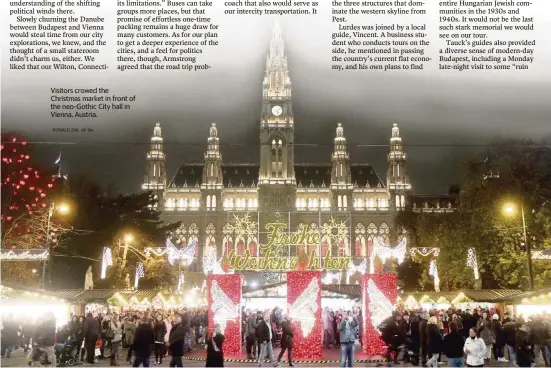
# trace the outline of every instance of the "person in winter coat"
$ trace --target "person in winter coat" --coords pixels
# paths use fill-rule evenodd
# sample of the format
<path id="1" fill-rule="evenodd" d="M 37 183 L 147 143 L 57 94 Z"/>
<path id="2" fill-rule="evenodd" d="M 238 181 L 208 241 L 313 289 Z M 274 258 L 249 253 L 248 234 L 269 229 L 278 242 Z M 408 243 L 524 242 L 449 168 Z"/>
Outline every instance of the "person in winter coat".
<path id="1" fill-rule="evenodd" d="M 184 344 L 186 336 L 186 329 L 183 325 L 181 316 L 177 315 L 174 320 L 175 324 L 172 327 L 170 332 L 169 341 L 171 353 L 172 358 L 170 363 L 170 367 L 183 367 L 182 357 L 184 352 Z"/>
<path id="2" fill-rule="evenodd" d="M 84 323 L 84 334 L 86 354 L 86 362 L 89 364 L 94 364 L 95 350 L 96 346 L 96 342 L 100 334 L 100 330 L 98 320 L 93 317 L 92 313 L 88 313 L 86 319 Z"/>
<path id="3" fill-rule="evenodd" d="M 438 367 L 438 357 L 442 350 L 442 336 L 439 327 L 437 317 L 433 316 L 429 318 L 427 325 L 427 333 L 426 331 L 427 338 L 427 342 L 428 354 L 430 358 L 426 364 L 429 367 Z"/>
<path id="4" fill-rule="evenodd" d="M 500 362 L 509 362 L 504 357 L 504 344 L 503 327 L 499 319 L 498 313 L 492 316 L 491 330 L 495 338 L 495 343 L 493 349 L 494 353 L 494 357 Z"/>
<path id="5" fill-rule="evenodd" d="M 246 350 L 248 359 L 255 359 L 257 354 L 256 341 L 257 316 L 257 314 L 253 313 L 248 316 L 246 327 Z"/>
<path id="6" fill-rule="evenodd" d="M 421 344 L 420 333 L 420 319 L 421 317 L 417 314 L 413 314 L 410 319 L 411 343 L 409 347 L 412 351 L 412 355 L 410 359 L 411 363 L 415 366 L 419 366 L 419 356 Z"/>
<path id="7" fill-rule="evenodd" d="M 219 324 L 215 324 L 212 334 L 209 336 L 207 336 L 206 347 L 207 352 L 206 363 L 206 367 L 224 367 L 223 347 L 223 343 L 225 338 L 221 331 Z"/>
<path id="8" fill-rule="evenodd" d="M 487 347 L 483 339 L 482 339 L 477 336 L 477 332 L 475 328 L 471 328 L 469 331 L 469 337 L 466 339 L 464 347 L 464 352 L 467 356 L 467 367 L 483 367 L 486 356 L 486 349 Z"/>
<path id="9" fill-rule="evenodd" d="M 354 359 L 354 346 L 356 337 L 355 336 L 355 329 L 358 325 L 358 323 L 353 316 L 349 312 L 348 316 L 344 316 L 343 320 L 338 325 L 340 341 L 341 349 L 341 367 L 345 367 L 346 362 L 348 361 L 348 367 L 353 367 Z"/>
<path id="10" fill-rule="evenodd" d="M 152 327 L 148 320 L 148 316 L 143 316 L 140 325 L 136 328 L 135 339 L 134 337 L 133 347 L 135 355 L 135 359 L 132 367 L 139 367 L 142 363 L 144 367 L 149 367 L 149 363 L 152 350 L 152 346 L 154 343 L 154 332 Z"/>
<path id="11" fill-rule="evenodd" d="M 113 337 L 111 340 L 111 345 L 110 366 L 118 366 L 117 361 L 118 351 L 122 342 L 122 326 L 117 315 L 115 315 L 110 321 L 110 329 L 113 333 Z"/>
<path id="12" fill-rule="evenodd" d="M 421 319 L 419 326 L 420 336 L 422 365 L 424 366 L 426 364 L 428 357 L 427 336 L 426 332 L 427 330 L 428 318 L 427 314 L 422 314 L 420 315 Z"/>
<path id="13" fill-rule="evenodd" d="M 516 356 L 515 351 L 516 341 L 515 336 L 516 334 L 517 324 L 515 321 L 509 320 L 508 322 L 504 323 L 502 331 L 502 335 L 503 341 L 508 350 L 509 356 L 509 362 L 516 362 Z"/>
<path id="14" fill-rule="evenodd" d="M 495 337 L 493 334 L 491 327 L 491 322 L 487 312 L 483 312 L 480 318 L 477 323 L 478 336 L 483 340 L 486 345 L 486 352 L 485 363 L 488 364 L 491 358 L 492 346 L 495 342 Z"/>
<path id="15" fill-rule="evenodd" d="M 283 315 L 281 324 L 283 332 L 282 336 L 281 345 L 281 351 L 278 357 L 277 361 L 278 365 L 287 349 L 289 366 L 294 367 L 292 358 L 292 354 L 294 343 L 294 336 L 293 331 L 289 322 L 286 315 Z"/>
<path id="16" fill-rule="evenodd" d="M 330 347 L 334 344 L 335 340 L 333 323 L 334 319 L 334 317 L 330 312 L 328 307 L 325 307 L 322 313 L 322 319 L 324 330 L 324 334 L 323 343 L 325 347 Z"/>
<path id="17" fill-rule="evenodd" d="M 274 333 L 270 321 L 270 312 L 268 308 L 264 313 L 263 318 L 258 325 L 256 333 L 258 341 L 260 344 L 261 349 L 259 355 L 258 362 L 259 366 L 263 366 L 264 360 L 267 355 L 272 365 L 274 362 L 274 358 L 272 342 L 274 338 Z"/>
<path id="18" fill-rule="evenodd" d="M 137 317 L 133 316 L 129 318 L 131 319 L 125 319 L 123 326 L 125 334 L 125 340 L 126 344 L 128 347 L 127 360 L 126 358 L 127 363 L 131 363 L 131 359 L 133 351 L 133 344 L 136 331 L 136 322 Z"/>
<path id="19" fill-rule="evenodd" d="M 532 367 L 533 358 L 531 345 L 529 339 L 529 328 L 527 324 L 523 322 L 518 322 L 518 328 L 515 335 L 516 349 L 516 362 L 518 367 Z"/>
<path id="20" fill-rule="evenodd" d="M 165 339 L 165 335 L 167 331 L 165 323 L 162 318 L 162 314 L 159 314 L 154 325 L 155 343 L 155 356 L 156 364 L 158 365 L 162 364 L 162 360 L 164 355 Z"/>
<path id="21" fill-rule="evenodd" d="M 449 325 L 450 333 L 445 336 L 443 340 L 443 352 L 446 356 L 448 360 L 448 367 L 464 367 L 464 354 L 463 350 L 465 341 L 464 337 L 459 333 L 459 329 L 457 324 L 453 320 Z"/>

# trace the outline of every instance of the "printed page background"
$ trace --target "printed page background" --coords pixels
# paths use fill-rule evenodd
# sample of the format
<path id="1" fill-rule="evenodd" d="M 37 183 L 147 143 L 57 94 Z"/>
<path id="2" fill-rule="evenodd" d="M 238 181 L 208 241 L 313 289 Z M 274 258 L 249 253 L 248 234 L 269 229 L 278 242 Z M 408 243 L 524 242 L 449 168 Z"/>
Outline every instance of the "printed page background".
<path id="1" fill-rule="evenodd" d="M 536 60 L 528 70 L 480 72 L 439 71 L 435 60 L 422 71 L 375 72 L 363 71 L 336 72 L 331 70 L 331 34 L 337 31 L 337 23 L 331 23 L 331 1 L 321 1 L 318 15 L 274 17 L 253 15 L 241 16 L 224 15 L 223 2 L 216 1 L 206 16 L 219 26 L 219 46 L 206 50 L 200 61 L 213 65 L 209 71 L 117 71 L 116 6 L 114 1 L 100 0 L 101 8 L 92 13 L 106 18 L 105 37 L 109 44 L 97 58 L 111 66 L 107 71 L 9 71 L 9 1 L 2 2 L 2 130 L 22 133 L 31 140 L 55 143 L 39 145 L 38 151 L 53 160 L 62 146 L 67 164 L 72 170 L 81 167 L 107 184 L 116 181 L 119 188 L 130 191 L 137 190 L 143 174 L 147 145 L 155 122 L 162 122 L 170 174 L 183 161 L 201 161 L 211 122 L 217 122 L 225 162 L 258 161 L 258 138 L 262 80 L 273 21 L 279 19 L 285 40 L 293 88 L 293 103 L 295 115 L 295 142 L 320 145 L 296 147 L 297 162 L 325 162 L 329 160 L 337 120 L 343 122 L 353 161 L 372 162 L 380 174 L 386 171 L 386 147 L 360 147 L 366 145 L 388 144 L 392 122 L 399 123 L 405 144 L 415 145 L 408 149 L 409 172 L 414 183 L 437 170 L 443 174 L 427 183 L 424 192 L 444 192 L 457 169 L 452 163 L 468 156 L 477 148 L 468 146 L 487 142 L 496 137 L 526 137 L 541 138 L 551 136 L 551 72 L 551 43 L 547 37 L 551 32 L 551 4 L 543 0 L 535 0 L 527 14 L 535 18 Z M 50 87 L 65 88 L 108 88 L 117 95 L 136 95 L 137 99 L 129 112 L 105 114 L 105 118 L 66 122 L 50 117 Z M 392 17 L 395 24 L 426 22 L 432 46 L 427 47 L 427 54 L 437 60 L 437 49 L 444 45 L 438 39 L 438 6 L 426 5 L 427 16 Z M 68 126 L 93 126 L 94 134 L 62 134 L 52 132 L 52 128 Z M 86 15 L 81 8 L 78 15 Z"/>

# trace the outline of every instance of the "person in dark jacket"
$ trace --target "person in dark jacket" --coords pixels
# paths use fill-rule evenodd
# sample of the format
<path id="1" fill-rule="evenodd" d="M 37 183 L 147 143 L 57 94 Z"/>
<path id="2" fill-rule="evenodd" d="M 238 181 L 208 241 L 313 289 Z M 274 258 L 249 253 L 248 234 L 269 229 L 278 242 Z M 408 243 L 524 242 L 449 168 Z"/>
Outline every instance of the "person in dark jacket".
<path id="1" fill-rule="evenodd" d="M 400 351 L 400 347 L 404 342 L 404 335 L 402 335 L 402 331 L 399 325 L 399 315 L 396 311 L 391 316 L 384 320 L 378 328 L 381 332 L 381 336 L 383 340 L 387 345 L 387 349 L 386 358 L 390 365 L 391 360 L 393 360 L 395 364 L 398 364 L 398 358 Z M 393 353 L 394 355 L 394 359 L 392 359 Z"/>
<path id="2" fill-rule="evenodd" d="M 427 337 L 426 331 L 427 331 L 428 316 L 425 314 L 420 315 L 421 319 L 419 326 L 420 337 L 421 349 L 421 357 L 423 367 L 426 364 L 428 356 Z"/>
<path id="3" fill-rule="evenodd" d="M 255 348 L 256 344 L 256 336 L 257 318 L 257 314 L 250 314 L 246 322 L 246 333 L 245 331 L 246 339 L 246 350 L 248 359 L 255 359 L 257 354 L 257 349 Z"/>
<path id="4" fill-rule="evenodd" d="M 259 365 L 263 367 L 264 359 L 267 355 L 272 365 L 274 362 L 274 358 L 272 342 L 274 339 L 274 333 L 270 321 L 270 312 L 268 308 L 263 314 L 263 318 L 258 325 L 256 333 L 257 335 L 257 339 L 259 343 L 261 348 L 258 361 Z"/>
<path id="5" fill-rule="evenodd" d="M 515 334 L 516 336 L 517 323 L 509 319 L 509 322 L 504 323 L 502 332 L 503 336 L 503 341 L 508 350 L 509 356 L 509 362 L 516 362 L 516 358 L 515 349 L 516 343 Z"/>
<path id="6" fill-rule="evenodd" d="M 224 365 L 223 348 L 224 336 L 221 332 L 220 325 L 215 323 L 212 334 L 208 334 L 211 335 L 207 337 L 206 344 L 207 355 L 206 360 L 206 367 L 223 367 Z"/>
<path id="7" fill-rule="evenodd" d="M 522 322 L 519 322 L 519 327 L 515 334 L 516 346 L 516 362 L 518 367 L 532 367 L 533 358 L 531 346 L 529 340 L 529 329 L 526 323 Z"/>
<path id="8" fill-rule="evenodd" d="M 2 340 L 2 352 L 1 356 L 4 358 L 10 358 L 12 350 L 16 347 L 17 342 L 18 338 L 18 325 L 13 317 L 11 315 L 3 321 Z"/>
<path id="9" fill-rule="evenodd" d="M 46 312 L 40 319 L 42 322 L 37 326 L 33 340 L 33 344 L 35 344 L 46 352 L 47 356 L 45 363 L 46 365 L 51 364 L 48 362 L 56 362 L 56 358 L 54 348 L 55 343 L 56 327 L 56 322 L 54 314 L 51 312 Z M 36 355 L 33 355 L 33 360 L 36 361 L 40 356 L 40 354 Z"/>
<path id="10" fill-rule="evenodd" d="M 442 336 L 439 329 L 437 317 L 431 316 L 427 324 L 427 342 L 428 354 L 430 358 L 426 364 L 429 367 L 438 367 L 438 357 L 442 350 Z"/>
<path id="11" fill-rule="evenodd" d="M 170 363 L 170 367 L 183 367 L 182 357 L 184 352 L 184 345 L 186 334 L 185 328 L 182 323 L 182 319 L 180 315 L 176 315 L 174 319 L 174 324 L 170 331 L 169 341 L 171 353 L 172 358 Z"/>
<path id="12" fill-rule="evenodd" d="M 289 366 L 294 367 L 292 356 L 292 352 L 294 344 L 294 336 L 293 331 L 289 322 L 286 315 L 284 314 L 281 322 L 281 326 L 283 331 L 281 343 L 281 351 L 278 357 L 277 361 L 278 365 L 287 349 Z"/>
<path id="13" fill-rule="evenodd" d="M 154 343 L 154 333 L 153 329 L 148 321 L 147 316 L 143 316 L 141 322 L 141 324 L 137 327 L 133 344 L 133 348 L 135 356 L 133 367 L 139 367 L 142 363 L 144 367 L 149 367 L 151 352 L 152 354 L 152 346 Z"/>
<path id="14" fill-rule="evenodd" d="M 88 313 L 85 321 L 83 330 L 84 334 L 86 355 L 86 362 L 89 364 L 94 364 L 96 342 L 100 335 L 99 326 L 98 320 L 93 317 L 92 313 Z"/>
<path id="15" fill-rule="evenodd" d="M 154 327 L 155 341 L 155 358 L 158 365 L 162 364 L 162 359 L 164 355 L 164 351 L 165 343 L 164 339 L 167 332 L 166 325 L 162 318 L 162 314 L 158 314 Z"/>
<path id="16" fill-rule="evenodd" d="M 492 318 L 491 325 L 491 329 L 493 334 L 495 338 L 495 343 L 493 347 L 494 351 L 494 357 L 500 362 L 508 362 L 504 357 L 504 345 L 505 347 L 503 332 L 503 327 L 499 319 L 498 314 L 494 314 Z"/>
<path id="17" fill-rule="evenodd" d="M 442 351 L 446 356 L 448 360 L 448 367 L 464 367 L 464 351 L 463 351 L 465 340 L 463 336 L 459 333 L 459 329 L 457 324 L 452 321 L 449 325 L 450 333 L 444 337 L 442 345 Z"/>

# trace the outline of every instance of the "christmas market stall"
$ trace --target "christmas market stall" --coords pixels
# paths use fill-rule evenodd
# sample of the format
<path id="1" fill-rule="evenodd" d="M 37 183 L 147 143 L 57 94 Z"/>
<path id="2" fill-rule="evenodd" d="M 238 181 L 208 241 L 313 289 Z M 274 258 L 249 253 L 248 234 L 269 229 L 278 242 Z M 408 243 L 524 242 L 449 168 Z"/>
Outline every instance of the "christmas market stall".
<path id="1" fill-rule="evenodd" d="M 53 313 L 56 319 L 57 326 L 61 326 L 67 323 L 71 312 L 74 312 L 71 302 L 51 292 L 14 285 L 10 285 L 0 284 L 1 311 L 3 315 L 10 315 L 18 319 L 35 319 L 40 318 L 45 313 Z"/>
<path id="2" fill-rule="evenodd" d="M 526 292 L 507 299 L 505 302 L 514 308 L 514 314 L 519 317 L 527 318 L 534 315 L 551 314 L 551 288 L 546 288 L 536 291 Z"/>
<path id="3" fill-rule="evenodd" d="M 203 291 L 199 287 L 194 287 L 181 294 L 164 293 L 158 290 L 111 289 L 77 290 L 63 290 L 56 292 L 57 296 L 70 299 L 74 305 L 74 309 L 80 314 L 90 312 L 94 314 L 105 313 L 109 310 L 114 311 L 122 312 L 130 309 L 135 310 L 160 309 L 194 308 L 206 306 L 206 301 Z"/>
<path id="4" fill-rule="evenodd" d="M 448 291 L 440 292 L 415 292 L 411 293 L 405 292 L 400 293 L 397 302 L 398 307 L 404 310 L 412 310 L 421 308 L 425 310 L 447 310 L 453 306 L 454 309 L 471 310 L 479 307 L 484 309 L 506 311 L 509 299 L 522 294 L 523 292 L 519 290 L 497 289 L 480 289 L 478 290 Z"/>

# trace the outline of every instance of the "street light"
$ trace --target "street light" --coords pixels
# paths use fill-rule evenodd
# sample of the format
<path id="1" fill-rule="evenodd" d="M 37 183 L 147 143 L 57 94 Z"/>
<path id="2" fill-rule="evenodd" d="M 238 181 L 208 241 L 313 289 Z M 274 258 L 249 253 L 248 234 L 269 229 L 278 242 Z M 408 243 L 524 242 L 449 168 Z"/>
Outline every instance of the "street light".
<path id="1" fill-rule="evenodd" d="M 45 243 L 45 249 L 48 249 L 48 253 L 50 262 L 48 269 L 48 285 L 52 284 L 51 283 L 51 276 L 52 266 L 51 262 L 52 258 L 52 254 L 51 243 L 49 242 L 50 232 L 51 219 L 53 215 L 57 212 L 63 215 L 68 214 L 70 210 L 69 205 L 65 203 L 61 203 L 57 206 L 54 201 L 51 201 L 48 210 L 47 217 L 47 221 Z M 44 261 L 43 267 L 42 288 L 45 289 L 46 283 L 46 270 L 48 261 Z"/>
<path id="2" fill-rule="evenodd" d="M 126 264 L 127 254 L 129 246 L 130 243 L 133 242 L 134 238 L 133 234 L 130 233 L 126 233 L 123 237 L 124 245 L 123 257 L 122 264 L 122 268 L 123 270 Z"/>
<path id="3" fill-rule="evenodd" d="M 521 209 L 521 213 L 523 232 L 523 237 L 524 243 L 526 247 L 526 251 L 528 264 L 529 285 L 529 289 L 533 290 L 534 283 L 533 276 L 532 264 L 531 249 L 531 245 L 527 238 L 526 223 L 524 210 L 522 201 L 520 204 Z M 514 216 L 516 211 L 516 207 L 514 203 L 506 203 L 503 209 L 504 213 L 509 216 Z"/>

